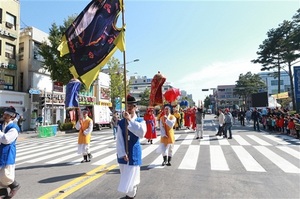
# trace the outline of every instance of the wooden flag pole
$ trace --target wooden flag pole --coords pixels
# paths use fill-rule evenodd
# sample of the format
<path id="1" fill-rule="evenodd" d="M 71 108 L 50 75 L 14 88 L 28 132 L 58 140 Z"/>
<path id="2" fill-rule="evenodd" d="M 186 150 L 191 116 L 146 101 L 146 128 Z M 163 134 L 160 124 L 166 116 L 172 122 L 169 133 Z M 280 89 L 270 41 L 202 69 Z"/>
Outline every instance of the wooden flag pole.
<path id="1" fill-rule="evenodd" d="M 127 79 L 126 61 L 126 55 L 125 51 L 127 50 L 124 50 L 123 53 L 123 66 L 124 72 L 123 70 L 124 76 L 124 90 L 125 106 L 125 111 L 127 111 Z M 128 127 L 128 123 L 126 120 L 125 125 L 125 147 L 126 153 L 128 156 L 128 132 L 127 125 Z M 124 0 L 121 0 L 122 12 L 122 26 L 124 32 L 125 30 L 125 19 L 124 4 Z M 125 41 L 125 38 L 124 39 Z"/>

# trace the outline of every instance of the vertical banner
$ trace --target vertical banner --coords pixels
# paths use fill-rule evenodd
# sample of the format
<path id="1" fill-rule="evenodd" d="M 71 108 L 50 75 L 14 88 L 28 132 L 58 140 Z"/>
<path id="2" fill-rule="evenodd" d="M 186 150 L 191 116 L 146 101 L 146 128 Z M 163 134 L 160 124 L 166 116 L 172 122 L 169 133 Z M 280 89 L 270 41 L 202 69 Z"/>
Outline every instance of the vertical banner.
<path id="1" fill-rule="evenodd" d="M 299 112 L 300 108 L 300 66 L 294 66 L 294 86 L 295 92 L 294 90 L 296 103 L 296 111 Z M 295 110 L 295 107 L 293 107 L 294 108 Z"/>

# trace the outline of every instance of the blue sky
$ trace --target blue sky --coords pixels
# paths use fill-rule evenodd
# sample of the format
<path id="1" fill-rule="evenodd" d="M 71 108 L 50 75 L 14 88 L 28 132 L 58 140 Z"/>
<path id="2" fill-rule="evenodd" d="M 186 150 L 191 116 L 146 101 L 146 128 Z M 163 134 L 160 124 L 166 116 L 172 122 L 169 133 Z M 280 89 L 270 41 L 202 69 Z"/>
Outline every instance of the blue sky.
<path id="1" fill-rule="evenodd" d="M 142 76 L 153 77 L 159 70 L 174 87 L 184 90 L 193 95 L 194 101 L 202 100 L 213 91 L 200 91 L 205 88 L 215 88 L 219 85 L 233 85 L 240 75 L 249 72 L 256 73 L 260 71 L 260 66 L 249 62 L 257 57 L 256 52 L 266 37 L 268 30 L 275 28 L 285 20 L 291 20 L 300 6 L 300 0 L 264 0 L 218 0 L 171 1 L 167 0 L 160 1 L 156 0 L 149 1 L 141 0 L 125 0 L 126 42 L 126 62 L 139 58 L 139 62 L 127 64 L 127 69 L 130 75 L 136 74 Z M 21 27 L 32 26 L 48 33 L 52 23 L 60 24 L 71 15 L 80 13 L 90 1 L 86 0 L 20 0 L 21 8 Z M 122 52 L 116 52 L 114 56 L 123 62 Z"/>

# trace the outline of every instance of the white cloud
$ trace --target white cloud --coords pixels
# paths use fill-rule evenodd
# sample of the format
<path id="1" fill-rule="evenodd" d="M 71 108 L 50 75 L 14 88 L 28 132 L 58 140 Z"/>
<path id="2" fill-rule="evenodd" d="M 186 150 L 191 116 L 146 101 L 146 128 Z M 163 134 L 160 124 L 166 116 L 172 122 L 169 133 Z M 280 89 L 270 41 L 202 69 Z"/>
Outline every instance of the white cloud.
<path id="1" fill-rule="evenodd" d="M 251 63 L 249 60 L 238 60 L 230 62 L 218 62 L 199 68 L 199 70 L 186 74 L 176 81 L 172 82 L 173 86 L 182 90 L 186 90 L 188 94 L 192 94 L 194 101 L 198 101 L 198 99 L 203 100 L 207 96 L 213 92 L 211 90 L 207 91 L 202 91 L 202 89 L 206 89 L 215 88 L 219 85 L 234 85 L 238 79 L 240 74 L 245 74 L 250 71 L 253 74 L 260 72 L 260 65 Z"/>

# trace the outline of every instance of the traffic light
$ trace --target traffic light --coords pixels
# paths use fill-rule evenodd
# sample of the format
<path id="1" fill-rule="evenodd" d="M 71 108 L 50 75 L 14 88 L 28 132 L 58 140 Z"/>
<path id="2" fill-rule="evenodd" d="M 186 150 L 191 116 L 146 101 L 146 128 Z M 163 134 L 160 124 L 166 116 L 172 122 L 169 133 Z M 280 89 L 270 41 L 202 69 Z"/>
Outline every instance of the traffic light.
<path id="1" fill-rule="evenodd" d="M 42 109 L 45 107 L 45 97 L 39 97 L 39 108 Z"/>

